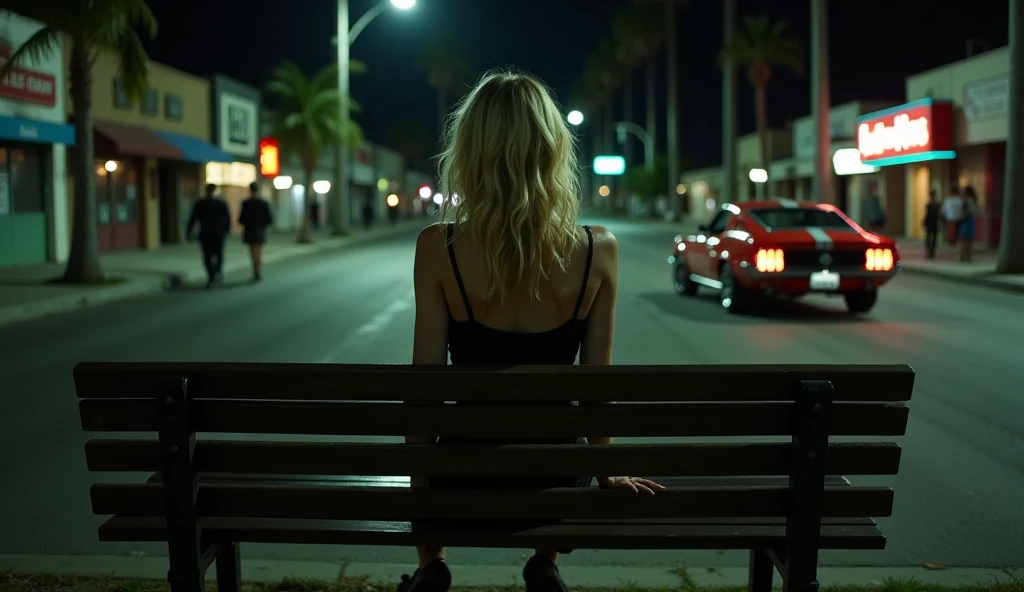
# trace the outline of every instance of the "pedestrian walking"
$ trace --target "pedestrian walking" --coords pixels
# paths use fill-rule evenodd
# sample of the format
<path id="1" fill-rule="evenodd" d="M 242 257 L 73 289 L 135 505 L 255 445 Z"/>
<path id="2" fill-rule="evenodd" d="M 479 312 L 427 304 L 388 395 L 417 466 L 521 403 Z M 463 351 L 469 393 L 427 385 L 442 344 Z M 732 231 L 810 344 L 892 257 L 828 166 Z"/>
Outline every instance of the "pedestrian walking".
<path id="1" fill-rule="evenodd" d="M 314 196 L 310 208 L 310 212 L 313 230 L 319 230 L 321 222 L 321 205 L 318 196 Z"/>
<path id="2" fill-rule="evenodd" d="M 953 245 L 957 244 L 958 238 L 959 225 L 963 216 L 964 202 L 959 186 L 954 185 L 950 194 L 943 200 L 942 209 L 942 215 L 946 225 L 947 233 L 947 241 Z"/>
<path id="3" fill-rule="evenodd" d="M 208 277 L 207 288 L 211 288 L 215 283 L 222 280 L 225 238 L 230 229 L 231 219 L 227 203 L 215 196 L 216 185 L 209 183 L 206 187 L 206 195 L 195 202 L 187 226 L 186 235 L 190 241 L 198 237 L 202 252 L 204 264 Z M 198 236 L 194 231 L 198 224 Z"/>
<path id="4" fill-rule="evenodd" d="M 413 351 L 413 364 L 445 365 L 450 357 L 453 365 L 573 365 L 578 355 L 581 365 L 611 365 L 618 272 L 616 238 L 603 227 L 578 226 L 579 190 L 573 135 L 547 87 L 529 75 L 497 73 L 485 76 L 449 120 L 448 144 L 441 157 L 444 222 L 422 230 L 416 245 L 414 272 L 416 311 Z M 593 476 L 572 476 L 524 481 L 513 476 L 483 479 L 452 477 L 413 480 L 413 486 L 446 489 L 548 489 L 558 487 L 589 487 Z M 398 587 L 399 592 L 447 592 L 452 582 L 443 547 L 418 547 L 419 568 Z M 565 590 L 556 562 L 561 550 L 538 548 L 522 570 L 527 592 Z M 640 477 L 606 475 L 596 477 L 601 488 L 618 488 L 651 495 L 664 487 Z M 527 442 L 438 438 L 407 438 L 407 442 L 421 444 L 495 446 Z M 611 437 L 581 438 L 555 439 L 549 444 L 609 444 Z M 545 158 L 522 158 L 542 153 Z"/>
<path id="5" fill-rule="evenodd" d="M 263 249 L 267 239 L 267 229 L 274 223 L 269 203 L 259 195 L 260 188 L 258 183 L 254 182 L 250 185 L 251 195 L 242 204 L 238 222 L 243 228 L 243 241 L 249 246 L 253 273 L 252 282 L 259 282 L 262 278 Z"/>
<path id="6" fill-rule="evenodd" d="M 933 188 L 929 193 L 929 201 L 926 205 L 926 212 L 923 222 L 926 236 L 925 240 L 926 256 L 929 260 L 935 258 L 938 239 L 938 235 L 942 219 L 941 205 L 938 201 L 936 192 Z"/>
<path id="7" fill-rule="evenodd" d="M 976 192 L 972 186 L 965 186 L 963 193 L 964 194 L 963 203 L 962 214 L 957 226 L 957 231 L 959 239 L 960 253 L 959 261 L 963 262 L 972 262 L 972 256 L 973 246 L 975 239 L 975 221 L 980 209 Z"/>

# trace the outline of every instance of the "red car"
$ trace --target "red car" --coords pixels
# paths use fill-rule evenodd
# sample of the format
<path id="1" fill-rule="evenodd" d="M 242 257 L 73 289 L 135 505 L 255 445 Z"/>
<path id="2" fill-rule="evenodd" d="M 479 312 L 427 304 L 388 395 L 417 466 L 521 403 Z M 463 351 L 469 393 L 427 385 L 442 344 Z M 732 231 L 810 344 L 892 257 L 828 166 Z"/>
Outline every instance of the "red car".
<path id="1" fill-rule="evenodd" d="M 779 199 L 774 201 L 747 202 L 723 205 L 709 225 L 701 225 L 699 235 L 676 236 L 670 261 L 673 267 L 673 280 L 676 291 L 683 295 L 695 295 L 700 285 L 720 290 L 722 306 L 733 312 L 741 311 L 760 295 L 798 297 L 811 292 L 842 295 L 851 313 L 866 313 L 876 304 L 878 288 L 887 283 L 900 269 L 899 249 L 894 240 L 865 231 L 835 207 L 827 204 Z"/>

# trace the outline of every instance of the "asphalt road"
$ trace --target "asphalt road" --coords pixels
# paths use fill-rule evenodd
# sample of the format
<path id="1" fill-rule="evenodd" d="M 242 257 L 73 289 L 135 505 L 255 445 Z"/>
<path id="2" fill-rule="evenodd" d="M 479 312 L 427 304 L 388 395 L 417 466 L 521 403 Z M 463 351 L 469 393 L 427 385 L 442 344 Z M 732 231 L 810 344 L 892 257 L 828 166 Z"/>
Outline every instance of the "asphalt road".
<path id="1" fill-rule="evenodd" d="M 911 363 L 918 373 L 901 473 L 889 481 L 896 489 L 895 517 L 882 522 L 890 547 L 882 552 L 824 553 L 824 564 L 910 566 L 932 561 L 953 566 L 1020 566 L 1024 553 L 1024 297 L 903 274 L 881 293 L 880 303 L 871 316 L 856 320 L 844 315 L 841 300 L 821 298 L 772 307 L 757 317 L 731 317 L 711 297 L 684 300 L 671 291 L 667 259 L 672 232 L 661 225 L 611 222 L 621 244 L 621 288 L 615 358 L 618 364 L 734 363 Z M 263 284 L 249 287 L 238 277 L 219 290 L 183 289 L 0 329 L 0 553 L 97 554 L 166 554 L 163 545 L 98 544 L 88 499 L 91 477 L 86 470 L 71 370 L 78 361 L 245 361 L 398 363 L 410 360 L 413 316 L 411 274 L 414 233 L 366 243 L 341 251 L 270 266 Z M 565 560 L 574 565 L 743 565 L 748 557 L 741 553 L 630 553 L 578 551 Z M 411 551 L 389 548 L 249 546 L 246 557 L 410 563 Z M 522 560 L 524 551 L 454 550 L 451 561 L 498 565 Z"/>

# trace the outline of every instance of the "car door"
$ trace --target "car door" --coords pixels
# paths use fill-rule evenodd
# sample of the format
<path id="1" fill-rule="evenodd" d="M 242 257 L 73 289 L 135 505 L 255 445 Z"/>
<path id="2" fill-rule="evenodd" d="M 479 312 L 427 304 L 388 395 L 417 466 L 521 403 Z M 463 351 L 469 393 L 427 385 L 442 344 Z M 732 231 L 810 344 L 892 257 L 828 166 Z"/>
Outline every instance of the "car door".
<path id="1" fill-rule="evenodd" d="M 706 231 L 702 232 L 698 239 L 698 243 L 693 250 L 696 261 L 690 264 L 692 273 L 708 278 L 717 278 L 718 259 L 720 254 L 720 242 L 733 214 L 726 210 L 722 210 L 714 218 Z"/>

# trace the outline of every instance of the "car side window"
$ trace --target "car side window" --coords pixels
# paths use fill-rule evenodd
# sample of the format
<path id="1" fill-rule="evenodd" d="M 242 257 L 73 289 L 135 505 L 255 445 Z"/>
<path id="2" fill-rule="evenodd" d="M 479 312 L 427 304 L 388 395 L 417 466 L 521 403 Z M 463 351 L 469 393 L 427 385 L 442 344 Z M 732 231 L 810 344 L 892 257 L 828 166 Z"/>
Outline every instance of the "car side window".
<path id="1" fill-rule="evenodd" d="M 721 211 L 713 220 L 709 228 L 709 234 L 715 235 L 723 233 L 726 229 L 732 217 L 732 213 L 727 211 Z"/>

